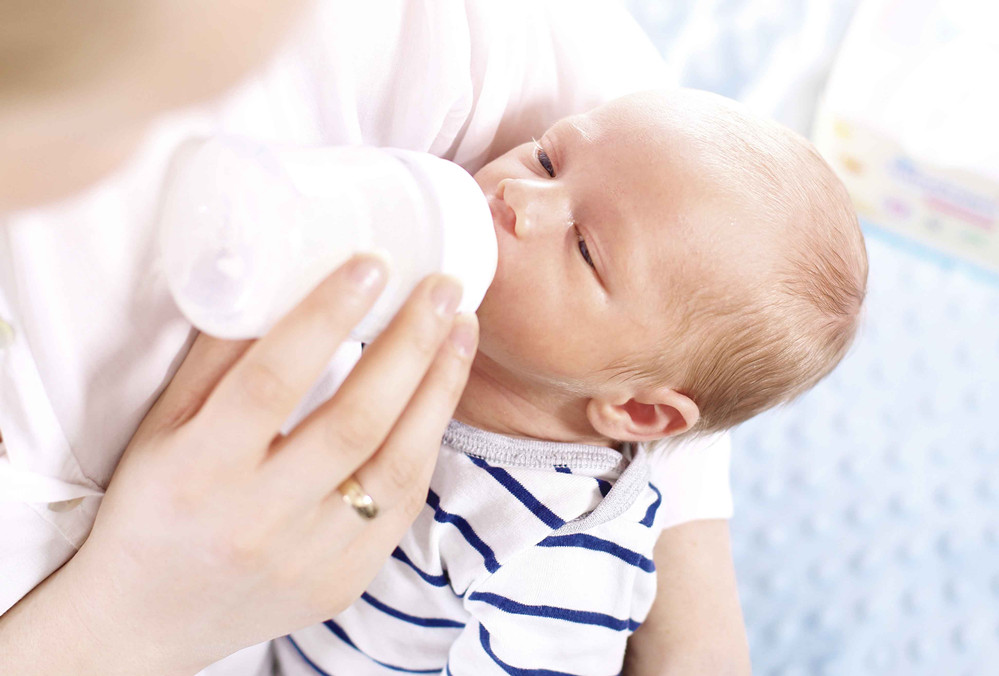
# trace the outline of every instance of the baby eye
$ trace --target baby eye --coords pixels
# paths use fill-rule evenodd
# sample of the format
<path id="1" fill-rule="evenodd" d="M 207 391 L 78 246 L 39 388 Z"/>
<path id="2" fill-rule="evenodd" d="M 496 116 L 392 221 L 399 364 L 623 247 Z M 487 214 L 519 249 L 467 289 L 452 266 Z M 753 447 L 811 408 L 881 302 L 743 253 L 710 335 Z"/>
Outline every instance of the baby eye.
<path id="1" fill-rule="evenodd" d="M 549 157 L 546 152 L 536 140 L 535 142 L 535 156 L 538 160 L 549 176 L 554 178 L 555 174 L 553 165 Z"/>
<path id="2" fill-rule="evenodd" d="M 578 230 L 576 231 L 578 248 L 584 260 L 591 268 L 595 269 L 595 266 L 590 255 L 585 239 Z"/>

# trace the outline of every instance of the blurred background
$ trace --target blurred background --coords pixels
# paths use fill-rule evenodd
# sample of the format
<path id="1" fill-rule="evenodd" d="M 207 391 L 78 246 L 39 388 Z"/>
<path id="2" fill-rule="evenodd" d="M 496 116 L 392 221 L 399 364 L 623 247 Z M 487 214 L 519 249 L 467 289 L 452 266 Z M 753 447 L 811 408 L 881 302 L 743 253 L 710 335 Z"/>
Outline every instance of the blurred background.
<path id="1" fill-rule="evenodd" d="M 978 0 L 622 0 L 660 49 L 678 83 L 730 96 L 812 138 L 846 183 L 860 212 L 870 255 L 869 293 L 864 323 L 855 347 L 834 374 L 796 403 L 756 418 L 735 431 L 732 469 L 734 497 L 733 543 L 755 674 L 759 676 L 849 676 L 878 675 L 986 676 L 999 674 L 999 316 L 999 97 L 999 10 Z"/>

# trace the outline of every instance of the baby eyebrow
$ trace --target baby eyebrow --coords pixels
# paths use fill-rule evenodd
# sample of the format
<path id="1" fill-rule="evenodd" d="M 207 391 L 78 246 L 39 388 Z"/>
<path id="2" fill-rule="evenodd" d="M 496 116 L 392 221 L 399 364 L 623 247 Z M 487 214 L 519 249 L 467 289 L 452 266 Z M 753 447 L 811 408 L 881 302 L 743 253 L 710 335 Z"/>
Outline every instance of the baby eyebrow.
<path id="1" fill-rule="evenodd" d="M 567 122 L 568 126 L 572 127 L 585 142 L 589 143 L 593 143 L 593 137 L 584 129 L 573 119 L 569 119 Z"/>
<path id="2" fill-rule="evenodd" d="M 564 118 L 555 123 L 546 134 L 549 139 L 547 153 L 557 167 L 564 167 L 570 153 L 574 150 L 575 146 L 594 143 L 594 137 L 576 120 L 582 116 L 577 115 Z"/>

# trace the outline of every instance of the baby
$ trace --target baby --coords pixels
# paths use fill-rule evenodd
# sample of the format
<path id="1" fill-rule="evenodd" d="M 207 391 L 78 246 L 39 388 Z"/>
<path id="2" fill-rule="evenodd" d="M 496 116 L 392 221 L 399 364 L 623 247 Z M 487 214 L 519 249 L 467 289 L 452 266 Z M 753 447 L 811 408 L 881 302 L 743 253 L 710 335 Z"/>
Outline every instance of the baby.
<path id="1" fill-rule="evenodd" d="M 627 638 L 644 619 L 656 594 L 652 550 L 662 526 L 657 520 L 663 495 L 649 480 L 651 463 L 668 451 L 642 444 L 722 431 L 809 389 L 840 361 L 854 336 L 866 286 L 867 258 L 858 223 L 842 184 L 806 140 L 775 123 L 757 118 L 720 96 L 691 91 L 633 94 L 553 125 L 539 140 L 520 145 L 482 168 L 475 177 L 491 205 L 500 250 L 497 275 L 479 310 L 480 342 L 470 379 L 445 439 L 424 511 L 360 600 L 329 622 L 293 634 L 277 648 L 301 656 L 311 673 L 350 674 L 444 673 L 465 676 L 496 674 L 619 674 Z"/>

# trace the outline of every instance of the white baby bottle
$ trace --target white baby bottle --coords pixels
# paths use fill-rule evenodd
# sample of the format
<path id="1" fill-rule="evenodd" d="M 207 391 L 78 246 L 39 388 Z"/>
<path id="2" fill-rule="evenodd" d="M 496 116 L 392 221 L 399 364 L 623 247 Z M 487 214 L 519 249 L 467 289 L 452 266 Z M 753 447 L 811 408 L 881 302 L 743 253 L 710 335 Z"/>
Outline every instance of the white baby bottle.
<path id="1" fill-rule="evenodd" d="M 497 242 L 487 201 L 473 178 L 458 165 L 426 153 L 375 147 L 279 147 L 229 135 L 186 141 L 176 153 L 169 168 L 161 203 L 159 231 L 162 260 L 169 288 L 181 311 L 200 330 L 223 339 L 259 338 L 317 284 L 356 251 L 377 251 L 389 258 L 390 274 L 385 292 L 351 335 L 364 343 L 372 340 L 387 324 L 420 279 L 433 272 L 443 272 L 463 281 L 463 295 L 459 311 L 475 311 L 496 272 Z"/>

